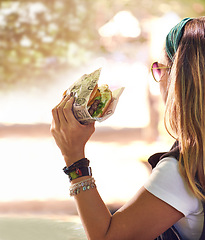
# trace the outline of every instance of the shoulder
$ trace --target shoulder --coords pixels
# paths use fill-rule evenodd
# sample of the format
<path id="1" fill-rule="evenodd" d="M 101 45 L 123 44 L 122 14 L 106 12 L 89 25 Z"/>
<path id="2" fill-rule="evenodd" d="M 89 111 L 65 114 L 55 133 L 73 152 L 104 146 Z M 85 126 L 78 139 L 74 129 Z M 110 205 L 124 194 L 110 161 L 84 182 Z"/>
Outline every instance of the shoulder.
<path id="1" fill-rule="evenodd" d="M 148 191 L 154 195 L 167 203 L 176 209 L 181 212 L 186 216 L 194 212 L 198 212 L 201 207 L 201 203 L 193 194 L 187 183 L 181 175 L 179 171 L 179 165 L 177 160 L 173 157 L 166 157 L 160 160 L 156 166 L 153 170 L 148 180 L 144 186 Z"/>
<path id="2" fill-rule="evenodd" d="M 178 160 L 173 157 L 169 156 L 171 157 L 166 157 L 162 159 L 158 162 L 156 166 L 153 170 L 153 171 L 157 169 L 160 170 L 158 169 L 163 169 L 164 171 L 168 170 L 168 171 L 172 170 L 174 174 L 175 173 L 179 172 L 178 169 L 179 163 L 178 165 Z"/>

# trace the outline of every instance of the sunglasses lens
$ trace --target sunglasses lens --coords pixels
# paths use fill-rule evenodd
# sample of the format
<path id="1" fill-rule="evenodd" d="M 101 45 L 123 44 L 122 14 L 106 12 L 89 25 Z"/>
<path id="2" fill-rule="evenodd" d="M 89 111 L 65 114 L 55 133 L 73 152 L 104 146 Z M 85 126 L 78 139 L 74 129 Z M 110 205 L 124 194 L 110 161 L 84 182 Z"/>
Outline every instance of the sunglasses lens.
<path id="1" fill-rule="evenodd" d="M 160 81 L 161 75 L 161 70 L 158 65 L 158 62 L 154 62 L 156 63 L 153 63 L 152 67 L 152 71 L 154 79 L 158 82 Z"/>

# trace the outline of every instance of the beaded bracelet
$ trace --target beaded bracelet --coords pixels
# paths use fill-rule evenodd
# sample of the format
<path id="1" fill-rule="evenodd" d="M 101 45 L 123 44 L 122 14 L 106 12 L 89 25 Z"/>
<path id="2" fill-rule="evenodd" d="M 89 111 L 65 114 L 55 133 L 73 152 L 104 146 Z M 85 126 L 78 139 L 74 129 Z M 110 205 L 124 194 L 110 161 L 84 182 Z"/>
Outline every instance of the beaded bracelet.
<path id="1" fill-rule="evenodd" d="M 81 187 L 83 192 L 84 191 L 92 189 L 96 187 L 94 178 L 90 178 L 88 179 L 87 179 L 83 181 L 73 184 L 70 188 L 70 196 L 74 196 L 80 193 Z"/>

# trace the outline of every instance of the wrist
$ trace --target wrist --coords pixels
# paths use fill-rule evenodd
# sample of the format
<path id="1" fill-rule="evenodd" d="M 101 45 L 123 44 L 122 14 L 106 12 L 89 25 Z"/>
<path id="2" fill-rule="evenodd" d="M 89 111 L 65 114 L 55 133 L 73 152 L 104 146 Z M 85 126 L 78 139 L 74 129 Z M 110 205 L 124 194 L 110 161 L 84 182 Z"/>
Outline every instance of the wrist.
<path id="1" fill-rule="evenodd" d="M 67 167 L 68 167 L 76 162 L 80 159 L 85 158 L 84 150 L 83 152 L 79 152 L 75 154 L 69 155 L 64 155 L 63 158 L 64 156 L 64 160 L 65 162 Z"/>

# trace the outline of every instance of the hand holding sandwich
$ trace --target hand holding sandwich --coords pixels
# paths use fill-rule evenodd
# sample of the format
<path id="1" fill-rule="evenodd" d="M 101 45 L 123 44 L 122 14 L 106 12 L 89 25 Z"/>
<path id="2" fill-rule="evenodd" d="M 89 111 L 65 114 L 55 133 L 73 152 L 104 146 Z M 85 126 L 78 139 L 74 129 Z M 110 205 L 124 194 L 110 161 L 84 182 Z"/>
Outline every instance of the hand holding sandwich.
<path id="1" fill-rule="evenodd" d="M 84 149 L 86 143 L 94 132 L 95 130 L 94 123 L 89 124 L 87 125 L 83 125 L 78 122 L 74 116 L 72 111 L 72 107 L 74 102 L 74 98 L 69 96 L 64 97 L 60 103 L 55 107 L 54 107 L 52 111 L 53 119 L 51 127 L 51 132 L 57 144 L 60 149 L 65 161 L 67 166 L 69 166 L 80 159 L 85 157 Z"/>
<path id="2" fill-rule="evenodd" d="M 77 161 L 85 157 L 84 149 L 86 143 L 94 132 L 95 130 L 94 125 L 95 121 L 103 121 L 109 117 L 113 114 L 119 98 L 124 88 L 117 89 L 113 92 L 110 90 L 107 84 L 98 87 L 98 82 L 100 74 L 101 69 L 99 69 L 90 74 L 85 74 L 64 92 L 62 101 L 52 110 L 53 119 L 51 127 L 51 132 L 55 139 L 56 143 L 60 149 L 68 167 Z"/>

